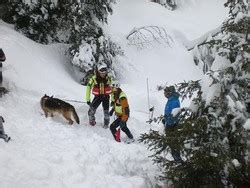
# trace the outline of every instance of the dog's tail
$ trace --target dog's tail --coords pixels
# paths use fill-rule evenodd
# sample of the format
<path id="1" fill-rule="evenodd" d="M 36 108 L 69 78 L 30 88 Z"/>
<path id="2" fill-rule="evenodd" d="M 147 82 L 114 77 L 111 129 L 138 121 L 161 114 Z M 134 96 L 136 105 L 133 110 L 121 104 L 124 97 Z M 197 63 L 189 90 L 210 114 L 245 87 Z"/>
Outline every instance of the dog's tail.
<path id="1" fill-rule="evenodd" d="M 72 105 L 72 109 L 71 110 L 74 118 L 78 125 L 80 123 L 79 118 L 76 112 L 74 107 Z"/>

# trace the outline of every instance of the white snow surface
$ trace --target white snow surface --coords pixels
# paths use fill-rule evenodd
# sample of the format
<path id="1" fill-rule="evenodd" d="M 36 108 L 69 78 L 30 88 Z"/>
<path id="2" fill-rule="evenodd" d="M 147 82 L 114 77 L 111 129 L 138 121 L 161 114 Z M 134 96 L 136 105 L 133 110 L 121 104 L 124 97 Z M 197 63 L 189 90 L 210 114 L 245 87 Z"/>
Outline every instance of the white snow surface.
<path id="1" fill-rule="evenodd" d="M 60 116 L 45 118 L 40 106 L 40 99 L 45 93 L 61 99 L 67 99 L 85 101 L 85 87 L 79 84 L 72 75 L 73 71 L 64 52 L 65 46 L 60 44 L 50 45 L 43 45 L 33 42 L 14 30 L 4 22 L 0 22 L 0 44 L 6 55 L 7 59 L 3 64 L 3 75 L 4 81 L 3 85 L 9 89 L 9 93 L 0 98 L 0 113 L 5 119 L 4 127 L 6 132 L 12 139 L 8 144 L 0 139 L 0 188 L 26 188 L 30 187 L 43 188 L 93 188 L 105 187 L 110 188 L 140 188 L 155 187 L 160 184 L 155 178 L 161 172 L 148 156 L 153 153 L 148 151 L 146 145 L 137 142 L 129 144 L 115 142 L 109 130 L 102 128 L 103 114 L 100 106 L 96 113 L 97 125 L 93 127 L 88 126 L 88 105 L 81 103 L 71 103 L 75 107 L 80 119 L 80 125 L 76 124 L 70 125 Z M 128 97 L 131 110 L 131 116 L 128 122 L 128 126 L 136 139 L 143 133 L 147 132 L 150 128 L 154 129 L 163 130 L 162 124 L 149 125 L 145 123 L 148 118 L 148 111 L 146 78 L 149 79 L 150 105 L 155 107 L 155 116 L 162 115 L 166 101 L 162 93 L 156 90 L 157 84 L 171 84 L 185 80 L 202 78 L 201 71 L 194 65 L 191 52 L 188 52 L 175 35 L 175 31 L 182 32 L 187 38 L 194 39 L 208 31 L 219 26 L 226 17 L 226 11 L 223 5 L 223 1 L 213 0 L 190 0 L 191 4 L 182 3 L 180 9 L 172 12 L 157 4 L 144 0 L 118 0 L 114 8 L 114 13 L 109 19 L 109 23 L 105 28 L 106 32 L 117 42 L 121 45 L 125 53 L 125 57 L 120 58 L 120 62 L 115 69 L 121 73 L 121 85 Z M 157 25 L 165 28 L 173 39 L 171 47 L 161 46 L 161 45 L 138 50 L 135 46 L 129 46 L 126 40 L 126 35 L 135 27 L 140 27 L 146 25 Z M 121 133 L 122 140 L 126 139 L 125 133 Z M 184 101 L 182 105 L 188 105 L 188 101 Z"/>
<path id="2" fill-rule="evenodd" d="M 244 128 L 249 131 L 250 131 L 250 118 L 248 118 L 244 125 Z"/>

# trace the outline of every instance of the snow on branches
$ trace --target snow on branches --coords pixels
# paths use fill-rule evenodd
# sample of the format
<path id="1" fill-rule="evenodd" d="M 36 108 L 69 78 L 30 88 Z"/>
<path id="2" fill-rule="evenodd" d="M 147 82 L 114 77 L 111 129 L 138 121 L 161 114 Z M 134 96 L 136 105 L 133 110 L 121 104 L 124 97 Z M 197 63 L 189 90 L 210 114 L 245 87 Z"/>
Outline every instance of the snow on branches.
<path id="1" fill-rule="evenodd" d="M 147 47 L 151 47 L 155 45 L 159 45 L 159 44 L 164 46 L 171 47 L 171 43 L 173 43 L 173 39 L 172 38 L 163 27 L 155 26 L 142 26 L 144 27 L 134 28 L 133 28 L 127 36 L 126 39 L 128 40 L 128 44 L 136 46 L 138 49 L 142 49 Z"/>

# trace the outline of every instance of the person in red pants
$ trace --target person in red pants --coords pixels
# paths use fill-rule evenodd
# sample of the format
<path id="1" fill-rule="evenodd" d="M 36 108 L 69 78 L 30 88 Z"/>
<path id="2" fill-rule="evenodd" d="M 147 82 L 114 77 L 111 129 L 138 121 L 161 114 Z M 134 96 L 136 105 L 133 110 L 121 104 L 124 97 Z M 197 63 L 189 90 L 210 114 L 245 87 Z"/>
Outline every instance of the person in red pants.
<path id="1" fill-rule="evenodd" d="M 110 112 L 109 111 L 110 116 L 112 116 L 114 111 L 117 117 L 114 122 L 110 125 L 110 129 L 112 134 L 117 142 L 121 142 L 120 137 L 117 136 L 117 128 L 120 127 L 122 131 L 126 134 L 128 138 L 127 142 L 130 143 L 130 142 L 134 142 L 134 140 L 133 136 L 127 126 L 127 121 L 129 117 L 130 109 L 129 111 L 129 106 L 126 94 L 123 92 L 118 83 L 113 83 L 112 86 L 111 102 L 112 108 Z"/>

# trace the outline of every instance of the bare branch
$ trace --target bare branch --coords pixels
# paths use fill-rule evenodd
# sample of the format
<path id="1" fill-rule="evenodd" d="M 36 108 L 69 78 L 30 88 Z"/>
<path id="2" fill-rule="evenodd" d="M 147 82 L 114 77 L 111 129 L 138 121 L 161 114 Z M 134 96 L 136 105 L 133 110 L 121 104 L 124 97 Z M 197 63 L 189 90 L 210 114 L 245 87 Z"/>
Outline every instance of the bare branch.
<path id="1" fill-rule="evenodd" d="M 134 28 L 133 28 L 127 36 L 126 38 L 129 42 L 129 45 L 134 45 L 141 48 L 145 48 L 147 46 L 151 46 L 155 43 L 164 45 L 167 44 L 167 46 L 171 47 L 171 44 L 173 41 L 172 37 L 171 37 L 163 27 L 155 26 L 142 26 L 144 27 Z"/>

